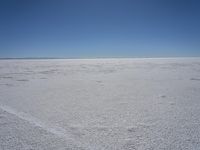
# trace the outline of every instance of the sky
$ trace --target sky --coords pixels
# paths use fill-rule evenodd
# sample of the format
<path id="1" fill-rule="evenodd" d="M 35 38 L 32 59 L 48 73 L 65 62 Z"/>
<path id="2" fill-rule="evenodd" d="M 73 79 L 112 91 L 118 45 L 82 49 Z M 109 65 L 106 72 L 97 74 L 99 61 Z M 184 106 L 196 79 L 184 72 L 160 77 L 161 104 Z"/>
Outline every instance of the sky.
<path id="1" fill-rule="evenodd" d="M 50 57 L 73 58 L 85 58 L 108 57 L 185 57 L 200 56 L 200 0 L 0 0 L 0 58 L 33 57 Z"/>

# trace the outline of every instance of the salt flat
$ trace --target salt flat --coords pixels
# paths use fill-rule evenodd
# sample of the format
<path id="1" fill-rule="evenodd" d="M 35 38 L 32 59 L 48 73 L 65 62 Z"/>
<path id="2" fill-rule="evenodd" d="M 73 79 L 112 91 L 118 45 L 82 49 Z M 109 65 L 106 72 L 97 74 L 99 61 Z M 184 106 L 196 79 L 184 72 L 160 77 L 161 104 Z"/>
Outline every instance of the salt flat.
<path id="1" fill-rule="evenodd" d="M 107 150 L 122 150 L 167 149 L 171 150 L 190 149 L 200 149 L 200 58 L 153 58 L 151 59 L 67 59 L 11 60 L 0 60 L 0 149 L 5 150 L 52 149 L 60 149 Z"/>

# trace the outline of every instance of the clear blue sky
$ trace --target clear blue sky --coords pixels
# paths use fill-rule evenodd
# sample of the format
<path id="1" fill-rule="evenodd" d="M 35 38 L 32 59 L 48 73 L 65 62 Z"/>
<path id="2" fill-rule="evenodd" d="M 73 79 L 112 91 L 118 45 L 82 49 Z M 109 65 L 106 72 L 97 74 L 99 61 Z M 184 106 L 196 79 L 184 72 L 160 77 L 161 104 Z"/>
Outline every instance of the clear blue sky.
<path id="1" fill-rule="evenodd" d="M 183 56 L 200 56 L 200 0 L 0 0 L 0 57 L 160 57 Z"/>

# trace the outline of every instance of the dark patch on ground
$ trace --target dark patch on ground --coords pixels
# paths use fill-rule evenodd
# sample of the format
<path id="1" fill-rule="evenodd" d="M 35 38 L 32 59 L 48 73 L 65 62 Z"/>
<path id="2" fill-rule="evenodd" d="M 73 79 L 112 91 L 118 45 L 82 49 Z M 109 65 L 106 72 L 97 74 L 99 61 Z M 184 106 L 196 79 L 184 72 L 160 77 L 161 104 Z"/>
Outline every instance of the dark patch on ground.
<path id="1" fill-rule="evenodd" d="M 0 78 L 7 79 L 12 79 L 14 77 L 8 76 L 2 76 L 4 77 L 0 77 Z"/>
<path id="2" fill-rule="evenodd" d="M 1 85 L 10 87 L 14 85 L 12 84 L 7 84 L 9 83 L 5 84 L 0 84 Z"/>
<path id="3" fill-rule="evenodd" d="M 166 98 L 166 95 L 162 95 L 161 98 Z"/>
<path id="4" fill-rule="evenodd" d="M 26 82 L 30 80 L 27 79 L 18 79 L 20 80 L 16 80 L 19 81 Z"/>
<path id="5" fill-rule="evenodd" d="M 198 78 L 192 78 L 189 80 L 200 81 L 200 79 Z"/>

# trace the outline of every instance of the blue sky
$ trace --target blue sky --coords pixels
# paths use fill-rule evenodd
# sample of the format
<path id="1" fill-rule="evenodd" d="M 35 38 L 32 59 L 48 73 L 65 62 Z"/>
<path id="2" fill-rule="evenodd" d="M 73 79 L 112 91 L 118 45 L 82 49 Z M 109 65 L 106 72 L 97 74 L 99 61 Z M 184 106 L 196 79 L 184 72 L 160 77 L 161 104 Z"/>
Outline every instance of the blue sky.
<path id="1" fill-rule="evenodd" d="M 200 56 L 200 0 L 0 0 L 0 57 L 77 57 L 82 57 L 86 58 L 95 57 L 160 57 L 193 56 Z"/>

